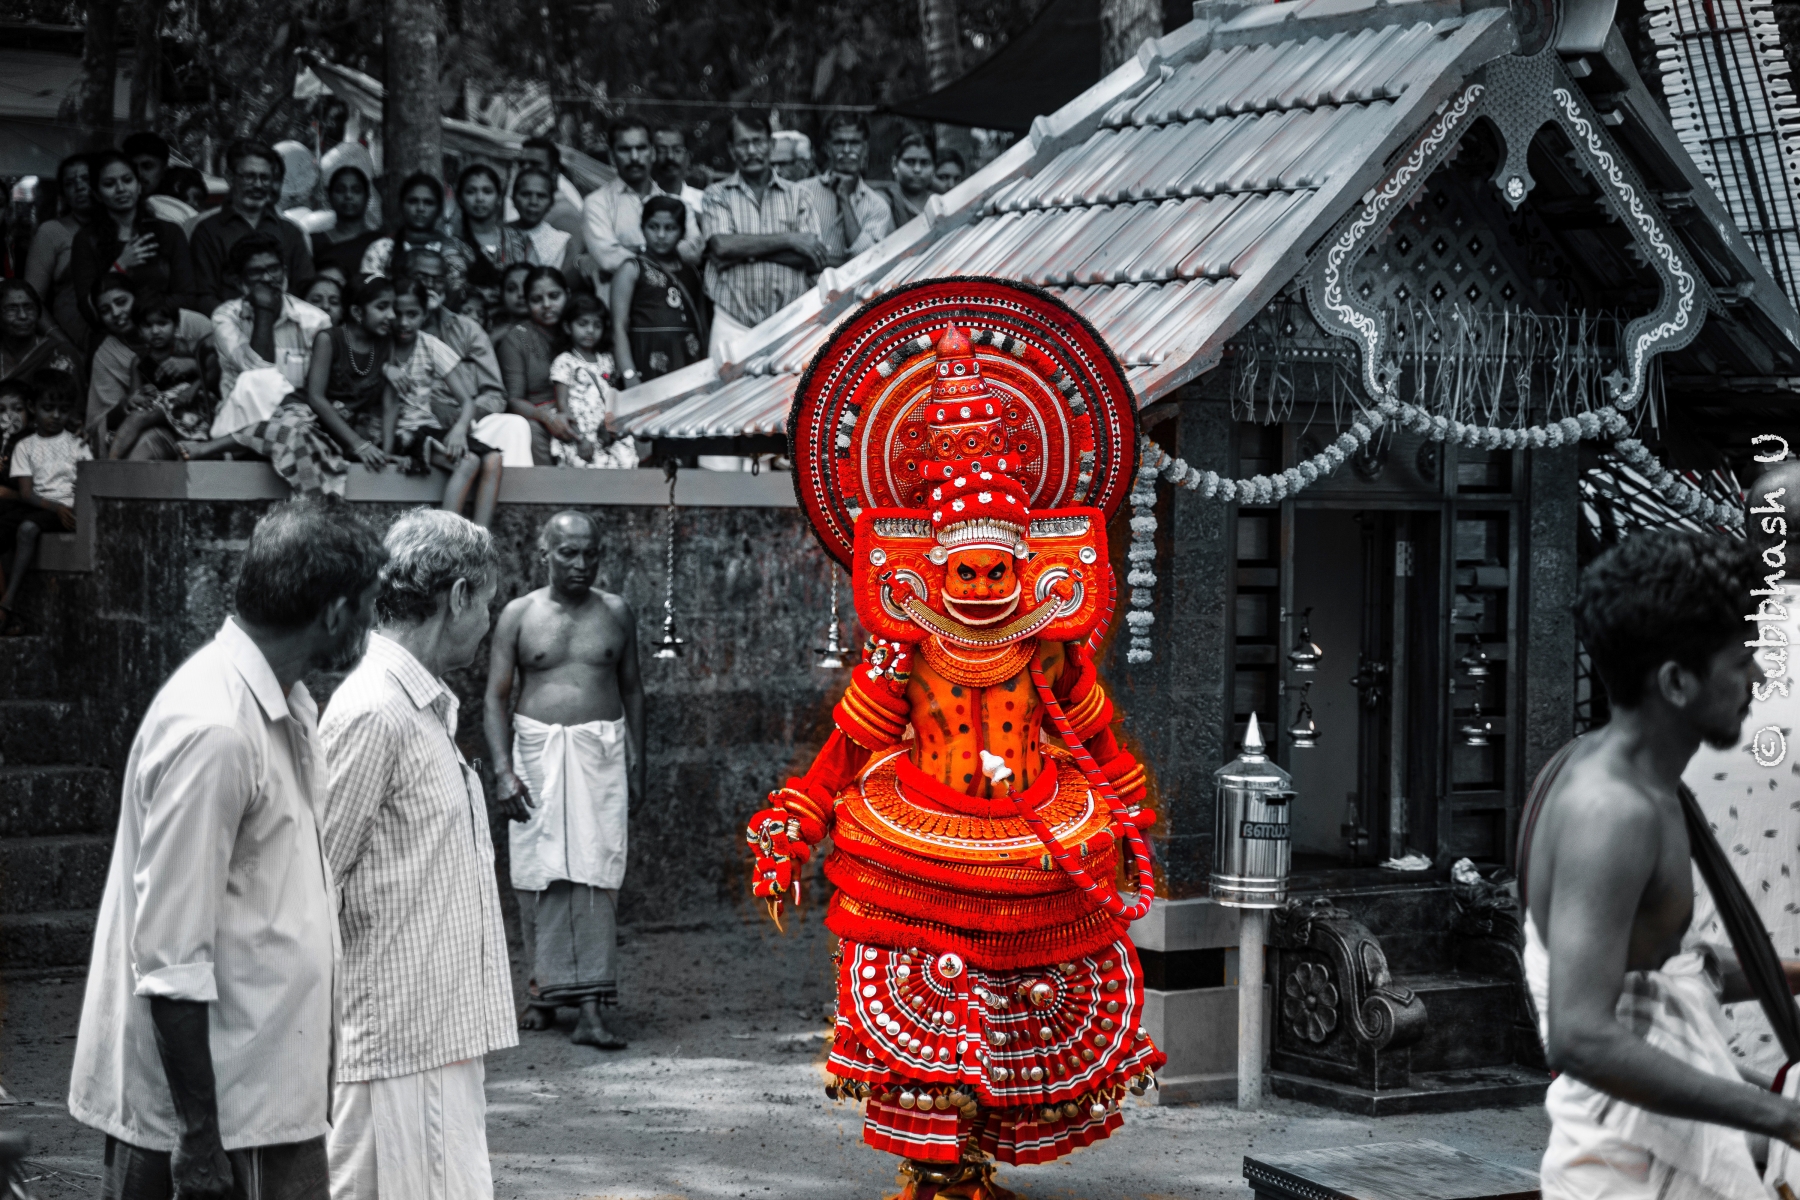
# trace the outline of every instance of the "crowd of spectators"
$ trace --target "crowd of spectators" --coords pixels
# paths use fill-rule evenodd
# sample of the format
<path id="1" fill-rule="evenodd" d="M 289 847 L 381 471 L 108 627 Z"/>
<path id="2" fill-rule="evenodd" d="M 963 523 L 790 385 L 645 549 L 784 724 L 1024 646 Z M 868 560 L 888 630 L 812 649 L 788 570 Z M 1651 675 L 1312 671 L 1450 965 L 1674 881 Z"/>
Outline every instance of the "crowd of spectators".
<path id="1" fill-rule="evenodd" d="M 505 466 L 633 467 L 639 451 L 616 427 L 620 392 L 697 361 L 788 304 L 827 267 L 841 265 L 922 212 L 929 196 L 961 181 L 965 162 L 914 132 L 901 138 L 889 180 L 867 180 L 870 128 L 860 115 L 836 114 L 825 123 L 820 162 L 802 134 L 773 132 L 761 115 L 740 112 L 728 125 L 732 172 L 701 189 L 683 130 L 624 118 L 610 128 L 607 151 L 617 176 L 575 203 L 554 142 L 528 138 L 509 164 L 470 163 L 452 182 L 418 173 L 399 182 L 384 226 L 367 149 L 341 139 L 315 161 L 294 143 L 234 142 L 223 155 L 226 191 L 216 204 L 201 173 L 173 162 L 169 145 L 154 133 L 132 133 L 118 148 L 70 156 L 40 188 L 39 218 L 24 255 L 8 254 L 0 284 L 0 566 L 6 567 L 0 621 L 13 625 L 11 608 L 40 533 L 72 526 L 72 458 L 171 460 L 223 457 L 267 460 L 299 492 L 342 492 L 348 464 L 446 474 L 444 506 L 487 524 Z M 48 412 L 58 414 L 69 436 L 50 454 L 35 446 Z M 318 209 L 289 209 L 304 174 Z"/>

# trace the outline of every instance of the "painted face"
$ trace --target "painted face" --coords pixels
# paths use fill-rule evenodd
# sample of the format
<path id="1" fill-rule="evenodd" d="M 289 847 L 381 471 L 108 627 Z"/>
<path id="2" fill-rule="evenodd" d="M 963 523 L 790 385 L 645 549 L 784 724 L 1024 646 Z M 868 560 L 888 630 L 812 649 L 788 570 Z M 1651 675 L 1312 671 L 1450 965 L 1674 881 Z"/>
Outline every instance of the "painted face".
<path id="1" fill-rule="evenodd" d="M 566 291 L 552 279 L 542 278 L 533 283 L 526 298 L 528 311 L 532 320 L 541 326 L 552 328 L 560 324 L 566 300 Z"/>
<path id="2" fill-rule="evenodd" d="M 1014 556 L 1009 551 L 987 546 L 973 546 L 951 552 L 946 561 L 944 584 L 945 606 L 949 613 L 966 624 L 979 626 L 996 623 L 1012 615 L 1019 605 L 1020 581 L 1016 573 Z"/>
<path id="3" fill-rule="evenodd" d="M 314 281 L 302 299 L 326 312 L 334 326 L 342 323 L 343 317 L 342 289 L 332 280 L 320 278 Z"/>

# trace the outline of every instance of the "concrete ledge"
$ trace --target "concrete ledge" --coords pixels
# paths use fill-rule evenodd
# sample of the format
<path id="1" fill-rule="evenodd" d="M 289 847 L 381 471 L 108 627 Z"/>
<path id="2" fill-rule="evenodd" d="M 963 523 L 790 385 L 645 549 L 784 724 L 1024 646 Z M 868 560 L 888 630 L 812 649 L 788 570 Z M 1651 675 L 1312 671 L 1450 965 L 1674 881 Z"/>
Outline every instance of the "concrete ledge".
<path id="1" fill-rule="evenodd" d="M 1169 901 L 1159 897 L 1154 899 L 1149 914 L 1131 925 L 1130 935 L 1137 948 L 1163 953 L 1235 947 L 1238 943 L 1239 910 L 1221 905 L 1207 897 Z"/>
<path id="2" fill-rule="evenodd" d="M 91 571 L 95 499 L 276 501 L 287 497 L 291 491 L 268 464 L 260 462 L 105 462 L 81 463 L 77 472 L 77 532 L 46 535 L 40 542 L 38 569 L 71 572 Z M 499 500 L 503 504 L 586 507 L 621 506 L 656 507 L 670 502 L 668 482 L 661 470 L 609 470 L 548 467 L 508 469 L 503 476 Z M 797 508 L 792 474 L 684 470 L 677 475 L 674 499 L 682 507 Z M 346 496 L 354 502 L 433 504 L 442 498 L 445 475 L 411 476 L 392 471 L 372 472 L 357 464 L 348 470 Z"/>
<path id="3" fill-rule="evenodd" d="M 1168 992 L 1146 988 L 1142 1026 L 1169 1059 L 1159 1077 L 1162 1086 L 1145 1098 L 1156 1104 L 1175 1104 L 1236 1098 L 1238 989 L 1234 986 Z M 1266 1039 L 1272 1029 L 1272 991 L 1264 987 L 1264 1030 Z"/>

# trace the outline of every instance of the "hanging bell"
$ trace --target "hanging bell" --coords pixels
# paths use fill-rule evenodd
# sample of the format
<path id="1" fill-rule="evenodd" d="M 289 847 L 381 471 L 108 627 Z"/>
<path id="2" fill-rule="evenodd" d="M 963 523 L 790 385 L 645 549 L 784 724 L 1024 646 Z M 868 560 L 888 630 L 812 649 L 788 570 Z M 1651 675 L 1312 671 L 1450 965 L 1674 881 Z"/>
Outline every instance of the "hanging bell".
<path id="1" fill-rule="evenodd" d="M 1316 748 L 1318 733 L 1313 713 L 1307 698 L 1313 681 L 1309 680 L 1303 685 L 1300 702 L 1294 722 L 1289 727 L 1287 731 L 1291 739 L 1292 749 Z"/>
<path id="2" fill-rule="evenodd" d="M 1493 727 L 1491 722 L 1483 717 L 1479 700 L 1474 704 L 1470 720 L 1459 728 L 1459 733 L 1463 745 L 1474 747 L 1489 746 Z"/>
<path id="3" fill-rule="evenodd" d="M 840 669 L 845 665 L 844 658 L 845 651 L 841 643 L 841 624 L 839 616 L 838 581 L 835 564 L 830 566 L 831 573 L 830 594 L 830 618 L 827 629 L 826 644 L 820 648 L 821 658 L 817 665 L 819 669 L 833 670 Z"/>
<path id="4" fill-rule="evenodd" d="M 1309 624 L 1310 612 L 1313 610 L 1309 607 L 1303 611 L 1301 618 L 1301 628 L 1294 646 L 1286 656 L 1293 670 L 1297 672 L 1312 672 L 1316 671 L 1324 653 L 1311 639 Z"/>
<path id="5" fill-rule="evenodd" d="M 669 497 L 667 509 L 667 538 L 665 568 L 665 592 L 662 634 L 653 657 L 657 659 L 676 659 L 682 652 L 685 643 L 676 633 L 674 610 L 674 569 L 676 506 L 675 501 L 676 467 L 671 463 L 667 470 Z"/>
<path id="6" fill-rule="evenodd" d="M 1486 678 L 1490 673 L 1490 660 L 1486 654 L 1478 633 L 1472 647 L 1457 660 L 1457 668 L 1470 678 Z"/>

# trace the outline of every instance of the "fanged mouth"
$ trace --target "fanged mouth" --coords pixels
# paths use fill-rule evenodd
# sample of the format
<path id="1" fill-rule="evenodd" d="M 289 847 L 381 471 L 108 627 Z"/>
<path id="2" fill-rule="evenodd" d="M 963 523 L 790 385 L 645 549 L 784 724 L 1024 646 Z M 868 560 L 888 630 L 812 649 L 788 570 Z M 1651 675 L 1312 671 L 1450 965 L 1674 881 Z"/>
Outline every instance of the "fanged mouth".
<path id="1" fill-rule="evenodd" d="M 1017 610 L 1022 594 L 1020 585 L 1016 583 L 1009 596 L 990 600 L 967 599 L 959 601 L 947 595 L 943 597 L 945 608 L 949 614 L 965 624 L 974 627 L 989 626 L 1005 620 Z"/>

